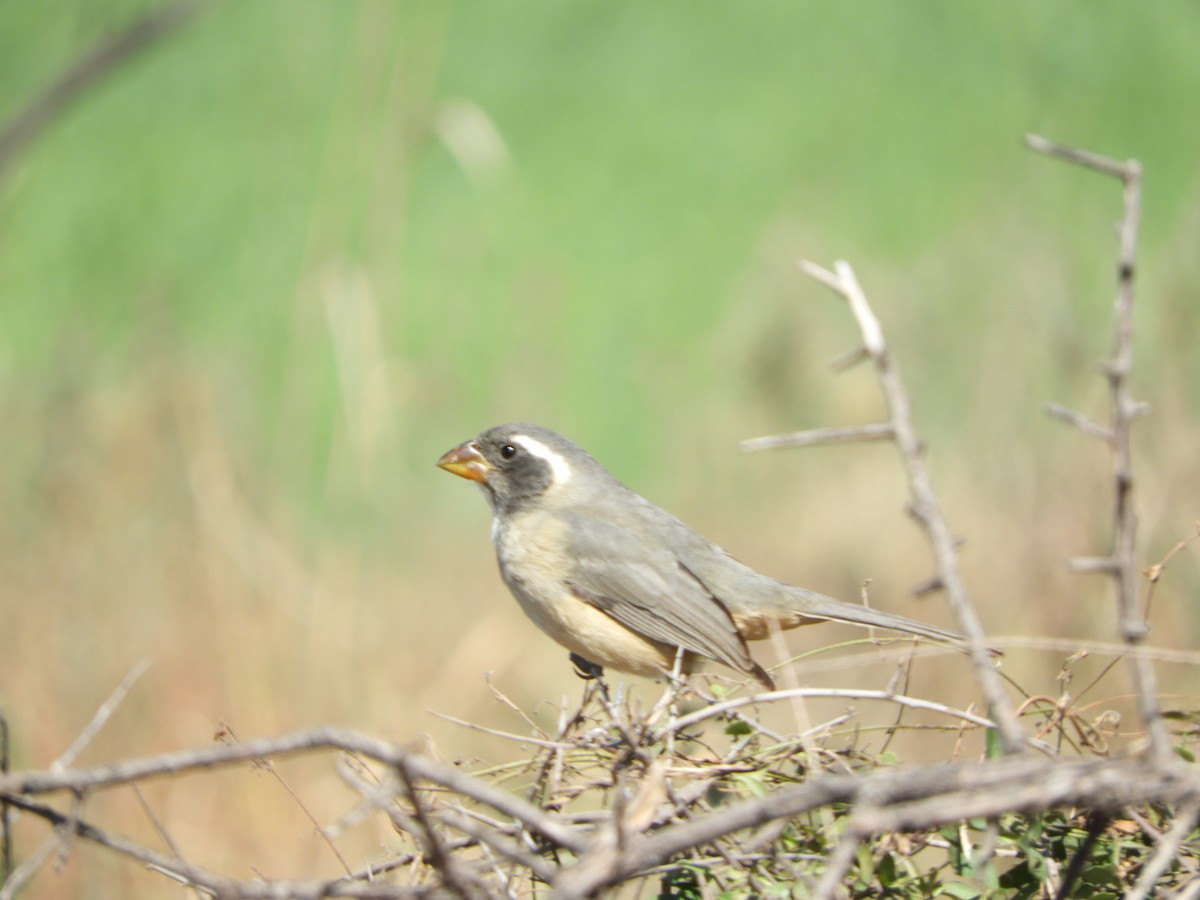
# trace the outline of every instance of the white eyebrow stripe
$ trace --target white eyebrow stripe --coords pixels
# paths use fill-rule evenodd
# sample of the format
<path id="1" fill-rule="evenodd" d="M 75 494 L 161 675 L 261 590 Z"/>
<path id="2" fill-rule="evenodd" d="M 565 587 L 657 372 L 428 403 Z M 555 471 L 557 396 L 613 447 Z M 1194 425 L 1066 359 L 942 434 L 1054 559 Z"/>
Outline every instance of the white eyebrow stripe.
<path id="1" fill-rule="evenodd" d="M 565 457 L 553 450 L 541 441 L 526 435 L 513 435 L 513 441 L 520 444 L 531 454 L 546 461 L 551 468 L 554 484 L 563 484 L 571 478 L 572 471 Z"/>

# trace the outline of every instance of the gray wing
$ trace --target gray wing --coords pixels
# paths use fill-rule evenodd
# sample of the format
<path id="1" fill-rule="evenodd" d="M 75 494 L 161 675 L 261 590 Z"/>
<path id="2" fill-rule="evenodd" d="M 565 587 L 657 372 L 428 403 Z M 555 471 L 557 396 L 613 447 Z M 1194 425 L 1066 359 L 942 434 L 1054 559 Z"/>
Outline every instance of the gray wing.
<path id="1" fill-rule="evenodd" d="M 832 598 L 803 588 L 783 583 L 750 569 L 715 546 L 694 541 L 681 544 L 680 558 L 727 607 L 732 616 L 763 620 L 775 619 L 783 629 L 822 620 L 835 621 L 862 626 L 884 628 L 941 641 L 961 642 L 961 636 L 945 629 L 889 612 Z M 750 639 L 765 637 L 765 634 L 753 634 Z"/>
<path id="2" fill-rule="evenodd" d="M 570 550 L 575 572 L 568 585 L 582 599 L 612 616 L 615 620 L 643 636 L 718 661 L 770 684 L 770 678 L 752 658 L 727 609 L 672 552 L 636 537 L 625 528 L 606 522 L 572 515 L 569 526 Z"/>

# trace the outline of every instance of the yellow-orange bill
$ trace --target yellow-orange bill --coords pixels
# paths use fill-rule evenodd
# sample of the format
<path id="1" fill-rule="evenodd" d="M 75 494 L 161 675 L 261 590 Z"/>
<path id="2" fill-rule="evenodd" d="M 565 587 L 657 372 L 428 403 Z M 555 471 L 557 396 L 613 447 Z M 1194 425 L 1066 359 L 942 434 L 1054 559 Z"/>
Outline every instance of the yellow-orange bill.
<path id="1" fill-rule="evenodd" d="M 477 444 L 473 441 L 468 441 L 444 454 L 437 462 L 437 466 L 460 477 L 486 484 L 491 467 L 478 448 Z"/>

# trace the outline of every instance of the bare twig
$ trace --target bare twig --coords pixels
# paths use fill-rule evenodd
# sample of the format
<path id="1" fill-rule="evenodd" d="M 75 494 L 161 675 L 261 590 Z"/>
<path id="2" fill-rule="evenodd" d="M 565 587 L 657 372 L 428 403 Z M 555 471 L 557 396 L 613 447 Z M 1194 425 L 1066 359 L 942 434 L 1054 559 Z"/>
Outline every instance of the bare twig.
<path id="1" fill-rule="evenodd" d="M 173 855 L 178 861 L 187 866 L 187 862 L 175 841 L 154 812 L 140 787 L 136 784 L 131 786 L 139 804 L 156 832 Z"/>
<path id="2" fill-rule="evenodd" d="M 939 578 L 966 643 L 976 674 L 1006 750 L 1015 753 L 1024 748 L 1026 739 L 1015 717 L 1012 704 L 995 669 L 981 624 L 959 573 L 956 543 L 942 512 L 924 458 L 924 446 L 916 430 L 907 391 L 887 348 L 882 329 L 849 263 L 838 261 L 833 272 L 805 260 L 798 264 L 808 275 L 830 287 L 846 299 L 861 331 L 864 345 L 875 366 L 890 414 L 890 421 L 906 468 L 914 515 L 925 531 L 933 550 Z"/>
<path id="3" fill-rule="evenodd" d="M 342 867 L 343 871 L 348 875 L 352 874 L 352 869 L 331 837 L 322 827 L 305 802 L 296 792 L 269 759 L 258 760 L 256 764 L 268 771 L 295 803 L 305 817 L 313 827 L 314 833 L 318 834 Z M 222 733 L 227 742 L 236 743 L 240 741 L 233 729 L 227 722 L 222 722 Z"/>
<path id="4" fill-rule="evenodd" d="M 742 451 L 749 452 L 786 448 L 813 446 L 822 444 L 889 440 L 895 438 L 895 430 L 891 423 L 877 423 L 868 425 L 811 429 L 790 434 L 759 437 L 741 441 L 739 446 Z"/>
<path id="5" fill-rule="evenodd" d="M 1148 568 L 1145 573 L 1149 583 L 1146 600 L 1146 613 L 1149 615 L 1156 587 L 1168 565 L 1175 556 L 1191 543 L 1200 537 L 1200 520 L 1194 523 L 1194 530 L 1192 534 L 1178 542 L 1161 560 Z M 1147 649 L 1142 647 L 1143 652 Z"/>
<path id="6" fill-rule="evenodd" d="M 473 825 L 462 810 L 446 810 L 442 816 L 450 826 L 462 832 L 478 843 L 487 845 L 524 868 L 540 880 L 548 884 L 557 868 L 541 857 L 525 851 L 521 846 L 492 827 L 485 827 Z"/>
<path id="7" fill-rule="evenodd" d="M 431 714 L 458 726 L 488 734 L 518 743 L 552 749 L 569 749 L 575 745 L 567 742 L 547 740 L 513 733 L 480 725 L 434 710 L 429 710 Z"/>
<path id="8" fill-rule="evenodd" d="M 784 690 L 790 694 L 791 706 L 796 723 L 799 742 L 804 754 L 806 772 L 810 775 L 822 771 L 823 767 L 821 756 L 816 741 L 811 732 L 812 723 L 803 695 L 796 693 L 799 688 L 798 676 L 793 667 L 784 665 L 782 672 Z M 777 659 L 787 659 L 787 648 L 782 634 L 782 630 L 776 622 L 771 622 L 769 629 L 770 637 Z M 832 817 L 828 811 L 822 811 L 822 817 L 826 826 L 832 824 Z"/>
<path id="9" fill-rule="evenodd" d="M 534 806 L 498 788 L 451 767 L 408 751 L 401 747 L 355 731 L 329 726 L 322 726 L 268 739 L 247 740 L 236 744 L 205 747 L 120 762 L 89 769 L 11 773 L 0 778 L 0 795 L 34 795 L 60 791 L 76 792 L 131 783 L 144 779 L 239 764 L 264 758 L 284 756 L 320 749 L 338 749 L 364 756 L 392 767 L 404 762 L 412 776 L 433 781 L 455 792 L 485 804 L 517 820 L 563 847 L 577 851 L 584 845 L 580 835 Z"/>
<path id="10" fill-rule="evenodd" d="M 832 360 L 829 364 L 831 369 L 835 372 L 841 372 L 849 369 L 862 362 L 869 360 L 870 356 L 865 347 L 860 346 L 852 349 L 841 354 Z"/>
<path id="11" fill-rule="evenodd" d="M 1082 649 L 1094 654 L 1103 654 L 1119 656 L 1128 652 L 1128 647 L 1120 643 L 1048 637 L 1031 635 L 1023 635 L 998 638 L 993 642 L 1002 647 L 1056 651 L 1071 653 Z M 1140 649 L 1147 658 L 1166 663 L 1194 666 L 1200 666 L 1200 651 L 1174 648 L 1145 646 Z"/>
<path id="12" fill-rule="evenodd" d="M 913 654 L 909 654 L 897 667 L 887 687 L 888 693 L 895 693 L 899 685 L 899 693 L 907 693 L 911 679 Z M 898 706 L 895 719 L 886 732 L 886 736 L 879 750 L 880 757 L 887 752 L 889 746 L 898 732 L 904 716 L 905 706 Z"/>
<path id="13" fill-rule="evenodd" d="M 1133 422 L 1147 407 L 1132 398 L 1130 384 L 1133 356 L 1133 306 L 1138 237 L 1141 215 L 1141 164 L 1135 160 L 1121 161 L 1087 151 L 1063 146 L 1036 135 L 1026 135 L 1026 143 L 1033 150 L 1118 178 L 1123 186 L 1123 214 L 1118 225 L 1117 293 L 1114 305 L 1114 333 L 1112 357 L 1102 367 L 1109 386 L 1110 423 L 1108 429 L 1113 461 L 1114 495 L 1114 531 L 1110 573 L 1115 580 L 1119 633 L 1131 651 L 1132 676 L 1149 739 L 1149 752 L 1160 757 L 1170 752 L 1167 730 L 1157 702 L 1156 675 L 1152 664 L 1137 650 L 1148 634 L 1145 607 L 1139 597 L 1139 572 L 1136 562 L 1137 515 L 1134 505 L 1134 475 L 1131 434 Z"/>
<path id="14" fill-rule="evenodd" d="M 1196 825 L 1200 810 L 1200 800 L 1194 799 L 1183 803 L 1178 807 L 1174 821 L 1169 829 L 1159 837 L 1157 846 L 1153 855 L 1143 868 L 1134 886 L 1125 896 L 1125 900 L 1143 900 L 1153 893 L 1157 880 L 1167 869 L 1176 857 L 1181 845 Z"/>
<path id="15" fill-rule="evenodd" d="M 1068 568 L 1072 571 L 1078 573 L 1099 573 L 1114 574 L 1119 571 L 1119 563 L 1111 557 L 1070 557 L 1067 562 Z"/>
<path id="16" fill-rule="evenodd" d="M 528 795 L 529 802 L 535 802 L 544 807 L 557 794 L 565 763 L 565 752 L 573 746 L 564 742 L 569 732 L 584 721 L 588 706 L 598 690 L 597 679 L 588 682 L 579 705 L 569 712 L 565 697 L 560 715 L 557 738 L 565 745 L 553 749 L 541 766 Z"/>
<path id="17" fill-rule="evenodd" d="M 1124 178 L 1128 171 L 1129 163 L 1124 163 L 1093 152 L 1055 143 L 1042 136 L 1027 133 L 1024 139 L 1028 148 L 1065 161 L 1084 166 L 1115 177 Z"/>
<path id="18" fill-rule="evenodd" d="M 451 853 L 438 833 L 405 765 L 402 763 L 394 768 L 412 811 L 412 819 L 415 824 L 414 835 L 420 841 L 430 865 L 439 873 L 447 889 L 456 896 L 466 900 L 480 895 L 478 887 L 460 864 L 458 858 Z"/>
<path id="19" fill-rule="evenodd" d="M 4 797 L 0 795 L 0 885 L 5 884 L 13 870 L 12 819 L 9 805 Z M 4 710 L 0 706 L 0 777 L 8 776 L 10 770 L 10 741 L 8 720 Z"/>
<path id="20" fill-rule="evenodd" d="M 548 737 L 544 731 L 523 709 L 503 692 L 494 682 L 490 672 L 485 677 L 485 682 L 495 698 L 522 718 L 536 733 L 544 738 Z"/>
<path id="21" fill-rule="evenodd" d="M 1065 900 L 1072 896 L 1072 888 L 1090 861 L 1092 852 L 1100 836 L 1108 826 L 1112 818 L 1108 812 L 1096 812 L 1089 815 L 1085 839 L 1075 850 L 1068 865 L 1067 870 L 1063 873 L 1054 900 Z"/>
<path id="22" fill-rule="evenodd" d="M 221 898 L 298 898 L 302 900 L 332 897 L 397 898 L 420 897 L 437 893 L 434 889 L 379 883 L 372 877 L 404 863 L 395 861 L 380 864 L 341 878 L 311 882 L 292 882 L 281 880 L 244 882 L 226 878 L 180 859 L 172 859 L 75 817 L 69 817 L 51 808 L 20 797 L 12 799 L 14 805 L 53 824 L 60 832 L 65 829 L 76 836 L 135 859 L 183 884 Z M 503 837 L 493 833 L 485 838 L 491 846 L 503 845 L 506 855 L 511 854 L 544 879 L 549 879 L 553 870 L 547 864 L 513 846 L 503 844 Z M 460 849 L 462 844 L 447 842 L 443 847 L 448 851 Z M 61 834 L 51 840 L 50 850 L 61 844 Z M 471 831 L 468 826 L 459 830 Z"/>
<path id="23" fill-rule="evenodd" d="M 877 690 L 805 688 L 771 691 L 749 696 L 735 698 L 710 705 L 677 719 L 672 725 L 678 731 L 710 718 L 747 705 L 797 698 L 839 698 L 865 700 L 878 700 L 916 709 L 922 709 L 961 719 L 981 727 L 995 727 L 995 723 L 987 718 L 931 701 Z M 656 739 L 666 738 L 661 729 L 654 734 Z"/>
<path id="24" fill-rule="evenodd" d="M 371 898 L 375 900 L 393 900 L 397 898 L 418 898 L 434 895 L 435 889 L 388 884 L 369 880 L 370 873 L 355 874 L 354 879 L 342 878 L 319 881 L 300 882 L 277 880 L 238 881 L 221 876 L 193 864 L 180 862 L 82 820 L 66 816 L 50 807 L 22 798 L 13 798 L 13 805 L 51 823 L 58 829 L 68 829 L 76 836 L 144 863 L 147 867 L 168 875 L 183 884 L 195 887 L 222 900 L 272 900 L 283 897 L 293 900 L 317 900 L 334 897 Z"/>
<path id="25" fill-rule="evenodd" d="M 44 132 L 51 122 L 84 92 L 117 70 L 121 65 L 178 30 L 209 4 L 211 0 L 177 0 L 139 18 L 124 30 L 97 45 L 27 103 L 0 131 L 0 179 L 19 156 L 21 152 Z"/>
<path id="26" fill-rule="evenodd" d="M 82 752 L 104 726 L 136 682 L 150 666 L 150 661 L 147 657 L 135 665 L 109 697 L 97 710 L 90 722 L 60 757 L 51 764 L 50 769 L 54 771 L 61 771 L 70 767 Z"/>
<path id="27" fill-rule="evenodd" d="M 853 813 L 850 823 L 835 845 L 826 862 L 826 866 L 812 893 L 813 900 L 828 900 L 837 896 L 844 877 L 856 859 L 857 851 L 861 843 L 861 838 L 854 826 Z"/>
<path id="28" fill-rule="evenodd" d="M 1050 403 L 1045 406 L 1045 411 L 1050 415 L 1075 427 L 1087 434 L 1111 445 L 1113 438 L 1111 430 L 1097 423 L 1088 417 L 1055 403 Z"/>
<path id="29" fill-rule="evenodd" d="M 191 865 L 148 849 L 130 840 L 111 834 L 77 817 L 66 815 L 52 808 L 20 796 L 10 796 L 9 801 L 13 806 L 45 820 L 54 826 L 59 833 L 56 845 L 61 842 L 62 833 L 67 833 L 107 848 L 159 869 L 175 872 L 187 871 L 189 880 L 195 875 L 194 883 L 209 886 L 213 878 L 220 881 L 219 877 Z"/>
<path id="30" fill-rule="evenodd" d="M 4 872 L 4 878 L 0 880 L 0 900 L 14 900 L 32 880 L 50 856 L 62 843 L 62 836 L 56 832 L 48 836 L 36 850 L 25 859 L 19 867 Z"/>

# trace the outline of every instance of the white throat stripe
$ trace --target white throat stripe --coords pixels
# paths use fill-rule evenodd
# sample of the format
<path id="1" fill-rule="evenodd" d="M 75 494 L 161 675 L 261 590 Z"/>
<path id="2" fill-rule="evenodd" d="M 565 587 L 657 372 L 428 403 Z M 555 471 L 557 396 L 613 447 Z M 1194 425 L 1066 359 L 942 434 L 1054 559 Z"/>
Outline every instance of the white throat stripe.
<path id="1" fill-rule="evenodd" d="M 513 441 L 520 444 L 531 454 L 546 461 L 552 470 L 553 484 L 562 484 L 570 479 L 572 472 L 568 462 L 564 457 L 537 439 L 524 435 L 514 435 Z"/>

